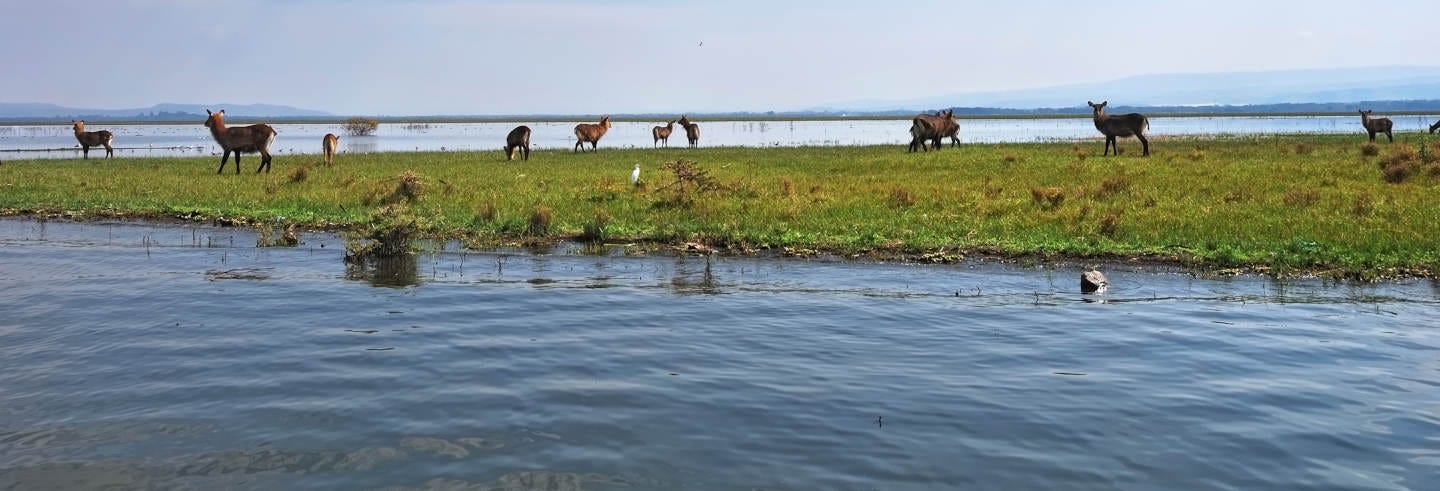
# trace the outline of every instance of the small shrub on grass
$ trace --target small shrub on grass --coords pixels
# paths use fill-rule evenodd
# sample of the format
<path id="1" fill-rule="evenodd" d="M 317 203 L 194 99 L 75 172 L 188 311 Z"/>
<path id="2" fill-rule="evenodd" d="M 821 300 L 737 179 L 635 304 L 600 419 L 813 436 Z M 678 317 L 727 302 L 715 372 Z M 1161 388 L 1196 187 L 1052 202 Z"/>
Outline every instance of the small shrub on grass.
<path id="1" fill-rule="evenodd" d="M 891 207 L 898 208 L 908 208 L 915 205 L 916 201 L 915 197 L 907 189 L 897 186 L 890 191 L 889 197 L 888 201 Z"/>
<path id="2" fill-rule="evenodd" d="M 1422 164 L 1421 156 L 1411 145 L 1396 145 L 1393 150 L 1378 160 L 1378 164 L 1382 171 L 1386 181 L 1392 183 L 1399 183 L 1403 182 L 1416 173 Z"/>
<path id="3" fill-rule="evenodd" d="M 1293 152 L 1297 155 L 1309 155 L 1313 153 L 1314 149 L 1313 145 L 1306 143 L 1296 143 L 1293 148 Z"/>
<path id="4" fill-rule="evenodd" d="M 1374 199 L 1369 193 L 1363 193 L 1355 196 L 1352 208 L 1352 213 L 1358 217 L 1362 217 L 1370 215 L 1374 208 Z"/>
<path id="5" fill-rule="evenodd" d="M 606 227 L 611 219 L 609 215 L 603 211 L 597 211 L 591 221 L 584 224 L 582 234 L 579 239 L 586 242 L 597 243 L 605 242 L 607 236 L 606 231 Z"/>
<path id="6" fill-rule="evenodd" d="M 1120 223 L 1120 216 L 1119 212 L 1107 213 L 1101 220 L 1099 228 L 1099 233 L 1105 237 L 1114 238 L 1118 232 L 1118 228 Z"/>
<path id="7" fill-rule="evenodd" d="M 1203 160 L 1205 157 L 1205 153 L 1203 149 L 1199 147 L 1195 147 L 1187 156 L 1191 161 L 1197 162 Z"/>
<path id="8" fill-rule="evenodd" d="M 1093 194 L 1096 199 L 1105 199 L 1124 192 L 1128 190 L 1130 186 L 1130 178 L 1122 171 L 1114 175 L 1103 180 L 1100 186 Z"/>
<path id="9" fill-rule="evenodd" d="M 532 210 L 528 222 L 527 234 L 534 236 L 543 236 L 547 235 L 550 229 L 553 216 L 553 210 L 546 206 L 542 205 L 536 205 Z"/>
<path id="10" fill-rule="evenodd" d="M 786 197 L 790 197 L 794 195 L 794 183 L 791 179 L 787 178 L 783 178 L 781 182 L 782 195 Z"/>
<path id="11" fill-rule="evenodd" d="M 981 188 L 983 196 L 988 199 L 995 199 L 1001 196 L 1003 192 L 1003 188 L 992 184 L 990 177 L 987 176 L 984 181 Z"/>
<path id="12" fill-rule="evenodd" d="M 495 200 L 491 199 L 484 204 L 476 215 L 476 220 L 482 223 L 493 223 L 498 215 L 498 208 L 495 202 Z"/>
<path id="13" fill-rule="evenodd" d="M 1053 210 L 1059 207 L 1063 202 L 1065 198 L 1065 189 L 1058 187 L 1031 187 L 1032 200 L 1044 210 Z"/>
<path id="14" fill-rule="evenodd" d="M 1292 207 L 1310 207 L 1319 202 L 1319 192 L 1315 190 L 1292 189 L 1286 192 L 1283 198 L 1285 204 Z"/>
<path id="15" fill-rule="evenodd" d="M 288 179 L 290 183 L 300 183 L 305 181 L 308 177 L 309 169 L 309 165 L 301 165 L 293 168 L 288 174 Z"/>
<path id="16" fill-rule="evenodd" d="M 362 199 L 362 203 L 368 205 L 375 203 L 383 205 L 392 205 L 402 203 L 415 203 L 424 193 L 425 185 L 423 177 L 411 170 L 406 170 L 395 177 L 383 181 Z"/>
<path id="17" fill-rule="evenodd" d="M 1363 156 L 1371 157 L 1379 155 L 1380 151 L 1380 147 L 1376 144 L 1372 142 L 1366 142 L 1360 146 L 1361 154 Z"/>

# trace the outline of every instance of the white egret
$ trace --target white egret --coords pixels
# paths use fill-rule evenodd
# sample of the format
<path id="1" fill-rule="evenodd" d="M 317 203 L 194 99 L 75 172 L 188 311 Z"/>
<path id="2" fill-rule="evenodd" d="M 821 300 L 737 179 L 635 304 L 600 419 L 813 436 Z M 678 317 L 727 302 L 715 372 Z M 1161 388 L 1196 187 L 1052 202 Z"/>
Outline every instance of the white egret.
<path id="1" fill-rule="evenodd" d="M 640 174 L 640 164 L 636 163 L 634 169 L 631 174 L 630 179 L 632 186 L 637 185 L 639 180 Z"/>

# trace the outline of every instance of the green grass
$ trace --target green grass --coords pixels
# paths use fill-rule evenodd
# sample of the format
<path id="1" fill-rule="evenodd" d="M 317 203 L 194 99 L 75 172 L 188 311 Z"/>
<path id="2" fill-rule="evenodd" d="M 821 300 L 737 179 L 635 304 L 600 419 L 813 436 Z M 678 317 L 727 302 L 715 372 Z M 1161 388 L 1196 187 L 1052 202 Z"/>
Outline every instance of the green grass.
<path id="1" fill-rule="evenodd" d="M 310 226 L 356 226 L 395 195 L 402 172 L 418 175 L 419 197 L 410 205 L 430 233 L 468 238 L 475 244 L 588 237 L 667 244 L 695 241 L 739 251 L 768 249 L 918 257 L 988 254 L 1011 256 L 1136 258 L 1181 262 L 1201 269 L 1252 268 L 1277 274 L 1312 273 L 1358 278 L 1404 275 L 1434 276 L 1440 260 L 1439 146 L 1431 147 L 1427 135 L 1406 133 L 1374 157 L 1361 156 L 1359 136 L 1291 136 L 1153 141 L 1153 157 L 1140 158 L 1138 141 L 1126 140 L 1122 157 L 1100 157 L 1101 143 L 971 145 L 939 152 L 907 154 L 901 146 L 756 149 L 732 148 L 614 150 L 582 155 L 563 151 L 535 152 L 529 162 L 506 162 L 501 152 L 341 154 L 332 169 L 320 166 L 320 156 L 277 156 L 272 174 L 253 174 L 258 157 L 248 156 L 242 174 L 215 175 L 218 158 L 176 158 L 6 161 L 0 168 L 0 207 L 10 214 L 70 212 L 84 216 L 184 217 L 245 222 L 280 220 Z M 681 158 L 695 161 L 716 185 L 714 190 L 675 192 L 663 163 Z M 1403 146 L 1422 152 L 1408 181 L 1387 183 L 1380 164 Z M 631 188 L 627 179 L 634 164 L 641 163 L 643 187 Z M 545 227 L 536 226 L 537 210 L 545 211 Z"/>

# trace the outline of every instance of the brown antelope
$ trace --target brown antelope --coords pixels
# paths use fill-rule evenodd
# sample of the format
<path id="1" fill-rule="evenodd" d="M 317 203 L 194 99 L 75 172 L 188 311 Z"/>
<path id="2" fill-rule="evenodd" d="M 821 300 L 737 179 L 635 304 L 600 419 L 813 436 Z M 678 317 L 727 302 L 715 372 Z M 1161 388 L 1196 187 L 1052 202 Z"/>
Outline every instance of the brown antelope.
<path id="1" fill-rule="evenodd" d="M 663 141 L 668 148 L 668 138 L 672 133 L 675 120 L 671 120 L 664 126 L 655 126 L 652 130 L 652 136 L 654 141 L 652 146 L 657 146 L 659 142 Z"/>
<path id="2" fill-rule="evenodd" d="M 528 157 L 530 153 L 530 145 L 531 129 L 527 126 L 522 125 L 515 128 L 507 135 L 506 142 L 505 151 L 507 155 L 507 160 L 514 160 L 516 149 L 519 149 L 523 160 L 528 161 Z"/>
<path id="3" fill-rule="evenodd" d="M 263 170 L 269 172 L 272 159 L 267 147 L 275 140 L 277 132 L 267 124 L 259 124 L 229 128 L 223 122 L 224 110 L 214 113 L 207 109 L 208 117 L 204 125 L 210 129 L 213 138 L 221 147 L 224 153 L 217 174 L 222 173 L 231 153 L 235 153 L 236 167 L 236 175 L 240 172 L 241 153 L 261 153 L 262 162 L 256 172 Z"/>
<path id="4" fill-rule="evenodd" d="M 1140 140 L 1143 146 L 1143 156 L 1150 156 L 1148 140 L 1143 133 L 1149 128 L 1148 117 L 1138 113 L 1132 113 L 1112 116 L 1105 113 L 1104 109 L 1108 105 L 1108 101 L 1103 101 L 1099 104 L 1087 101 L 1093 112 L 1094 126 L 1106 137 L 1105 155 L 1109 155 L 1109 151 L 1113 147 L 1117 156 L 1119 155 L 1117 138 L 1135 136 Z"/>
<path id="5" fill-rule="evenodd" d="M 1362 119 L 1362 123 L 1368 134 L 1370 142 L 1375 142 L 1377 133 L 1384 133 L 1387 137 L 1389 142 L 1393 143 L 1393 139 L 1392 130 L 1393 124 L 1391 120 L 1387 118 L 1371 118 L 1370 114 L 1374 111 L 1370 110 L 1359 110 Z"/>
<path id="6" fill-rule="evenodd" d="M 1440 120 L 1437 120 L 1437 122 L 1433 124 L 1429 127 L 1429 130 L 1430 134 L 1434 134 L 1438 131 L 1440 131 Z"/>
<path id="7" fill-rule="evenodd" d="M 113 137 L 112 133 L 106 130 L 91 132 L 84 131 L 84 120 L 76 121 L 72 121 L 72 126 L 75 136 L 82 148 L 82 152 L 85 159 L 88 159 L 88 150 L 93 146 L 103 146 L 106 150 L 106 158 L 113 157 L 113 148 L 111 144 Z"/>
<path id="8" fill-rule="evenodd" d="M 584 123 L 576 125 L 574 131 L 577 141 L 575 145 L 575 151 L 583 151 L 583 144 L 587 142 L 591 144 L 592 151 L 595 151 L 599 140 L 608 130 L 611 126 L 610 117 L 606 116 L 601 118 L 598 124 L 592 124 Z"/>
<path id="9" fill-rule="evenodd" d="M 678 121 L 686 132 L 689 148 L 693 148 L 698 147 L 698 141 L 700 137 L 700 129 L 698 124 L 694 123 L 685 116 L 683 115 Z"/>
<path id="10" fill-rule="evenodd" d="M 925 114 L 918 115 L 912 119 L 911 133 L 912 139 L 909 148 L 910 153 L 916 151 L 917 147 L 927 152 L 931 148 L 926 146 L 927 140 L 933 143 L 933 147 L 938 151 L 941 147 L 943 138 L 949 137 L 953 146 L 959 146 L 958 131 L 959 127 L 954 117 L 953 108 L 933 115 Z"/>
<path id="11" fill-rule="evenodd" d="M 328 167 L 332 166 L 334 158 L 338 148 L 338 137 L 332 133 L 327 133 L 322 140 L 322 147 L 324 154 L 325 162 L 325 166 Z"/>

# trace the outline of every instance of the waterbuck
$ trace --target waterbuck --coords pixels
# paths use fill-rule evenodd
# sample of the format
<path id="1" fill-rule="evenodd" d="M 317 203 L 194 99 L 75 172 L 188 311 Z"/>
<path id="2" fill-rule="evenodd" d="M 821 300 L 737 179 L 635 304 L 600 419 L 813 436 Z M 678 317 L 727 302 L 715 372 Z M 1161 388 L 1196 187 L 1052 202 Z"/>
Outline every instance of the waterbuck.
<path id="1" fill-rule="evenodd" d="M 271 156 L 267 148 L 276 137 L 277 132 L 267 124 L 259 124 L 229 128 L 223 122 L 224 110 L 213 112 L 207 109 L 208 117 L 204 125 L 210 129 L 213 138 L 221 147 L 224 153 L 217 174 L 222 173 L 231 153 L 235 153 L 236 167 L 236 175 L 240 172 L 241 153 L 261 153 L 262 162 L 255 172 L 259 173 L 263 168 L 268 174 L 271 164 Z"/>
<path id="2" fill-rule="evenodd" d="M 332 166 L 334 157 L 337 151 L 338 145 L 338 137 L 332 133 L 327 133 L 323 138 L 322 145 L 325 161 L 325 166 L 328 167 Z"/>
<path id="3" fill-rule="evenodd" d="M 698 124 L 694 123 L 686 116 L 682 115 L 678 122 L 679 122 L 686 132 L 689 148 L 693 148 L 698 147 L 698 141 L 700 137 L 700 129 Z"/>
<path id="4" fill-rule="evenodd" d="M 1143 133 L 1149 128 L 1148 118 L 1142 114 L 1134 113 L 1119 115 L 1107 115 L 1103 109 L 1108 105 L 1108 101 L 1103 101 L 1099 105 L 1087 100 L 1087 104 L 1093 109 L 1094 126 L 1106 137 L 1105 155 L 1109 155 L 1109 151 L 1113 147 L 1117 156 L 1119 155 L 1118 142 L 1116 138 L 1134 136 L 1140 140 L 1143 146 L 1143 156 L 1150 156 L 1148 140 Z"/>
<path id="5" fill-rule="evenodd" d="M 1362 124 L 1367 131 L 1370 142 L 1375 142 L 1377 133 L 1384 133 L 1387 137 L 1389 142 L 1393 143 L 1393 138 L 1392 134 L 1393 122 L 1387 118 L 1371 118 L 1370 114 L 1374 111 L 1370 110 L 1359 110 L 1362 120 Z M 1432 127 L 1432 133 L 1435 131 Z"/>
<path id="6" fill-rule="evenodd" d="M 959 127 L 954 117 L 953 109 L 941 112 L 937 112 L 933 115 L 927 114 L 920 114 L 913 118 L 910 133 L 912 137 L 908 152 L 914 152 L 918 148 L 928 152 L 931 146 L 938 151 L 942 146 L 942 138 L 949 137 L 953 146 L 959 146 L 958 131 Z M 927 146 L 925 141 L 930 141 L 932 145 Z"/>
<path id="7" fill-rule="evenodd" d="M 84 131 L 84 120 L 76 121 L 72 121 L 72 126 L 75 136 L 82 148 L 82 153 L 85 159 L 88 159 L 88 150 L 93 146 L 103 146 L 106 150 L 106 158 L 113 157 L 113 148 L 111 144 L 113 137 L 112 133 L 106 130 L 90 132 Z"/>
<path id="8" fill-rule="evenodd" d="M 527 126 L 521 125 L 509 132 L 506 138 L 506 142 L 505 151 L 507 155 L 507 160 L 513 160 L 517 149 L 519 149 L 523 160 L 527 161 L 530 153 L 530 145 L 531 129 Z"/>
<path id="9" fill-rule="evenodd" d="M 652 136 L 654 140 L 653 146 L 658 146 L 658 143 L 663 141 L 668 148 L 668 138 L 672 133 L 675 120 L 671 120 L 664 126 L 655 126 L 652 130 Z"/>
<path id="10" fill-rule="evenodd" d="M 574 131 L 577 141 L 575 145 L 574 151 L 583 151 L 583 144 L 587 142 L 591 144 L 591 150 L 595 151 L 599 140 L 608 130 L 611 126 L 610 117 L 606 116 L 601 118 L 598 124 L 592 124 L 584 123 L 576 125 Z"/>
<path id="11" fill-rule="evenodd" d="M 1431 134 L 1435 134 L 1439 129 L 1440 131 L 1440 120 L 1437 120 L 1437 122 L 1433 124 L 1429 127 L 1429 133 Z"/>

